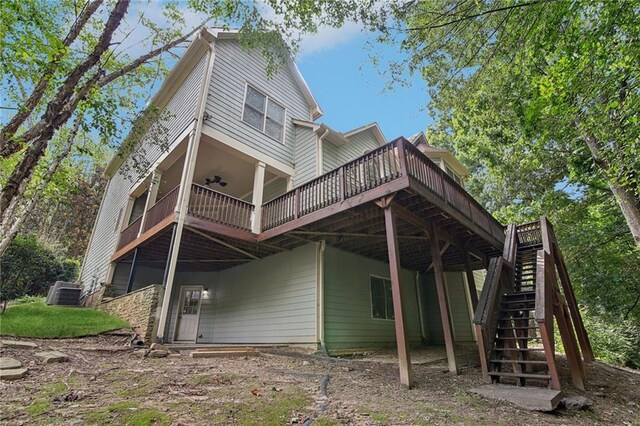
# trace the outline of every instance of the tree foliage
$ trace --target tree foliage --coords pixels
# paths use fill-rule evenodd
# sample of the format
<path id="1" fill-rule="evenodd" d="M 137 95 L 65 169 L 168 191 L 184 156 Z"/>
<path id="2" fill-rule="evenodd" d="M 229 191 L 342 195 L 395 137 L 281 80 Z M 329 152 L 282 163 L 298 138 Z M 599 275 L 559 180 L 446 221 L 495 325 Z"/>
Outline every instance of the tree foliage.
<path id="1" fill-rule="evenodd" d="M 79 270 L 79 262 L 71 259 L 62 259 L 57 256 L 52 249 L 43 244 L 33 234 L 25 237 L 19 236 L 15 239 L 0 259 L 0 301 L 5 301 L 28 295 L 33 296 L 46 295 L 48 288 L 57 281 L 74 281 L 77 277 Z"/>

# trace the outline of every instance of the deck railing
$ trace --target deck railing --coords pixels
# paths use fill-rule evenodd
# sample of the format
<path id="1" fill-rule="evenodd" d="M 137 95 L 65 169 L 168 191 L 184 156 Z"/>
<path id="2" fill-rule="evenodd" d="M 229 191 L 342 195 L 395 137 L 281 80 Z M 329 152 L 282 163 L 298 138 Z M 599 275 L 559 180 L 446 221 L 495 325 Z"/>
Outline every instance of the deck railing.
<path id="1" fill-rule="evenodd" d="M 453 179 L 443 170 L 429 159 L 419 150 L 407 141 L 403 140 L 402 146 L 405 152 L 409 176 L 421 184 L 476 225 L 486 231 L 498 241 L 504 241 L 504 227 L 490 214 Z"/>
<path id="2" fill-rule="evenodd" d="M 189 202 L 188 214 L 192 216 L 214 222 L 223 224 L 231 227 L 251 231 L 251 220 L 254 210 L 254 206 L 250 203 L 197 184 L 192 184 Z"/>
<path id="3" fill-rule="evenodd" d="M 540 221 L 536 221 L 530 223 L 519 225 L 517 227 L 518 242 L 520 246 L 538 245 L 543 243 Z"/>
<path id="4" fill-rule="evenodd" d="M 376 149 L 354 160 L 264 204 L 262 210 L 262 231 L 268 230 L 344 200 L 403 176 L 396 152 L 398 144 L 391 143 Z"/>
<path id="5" fill-rule="evenodd" d="M 142 219 L 142 215 L 132 222 L 121 232 L 120 237 L 118 241 L 117 250 L 119 250 L 137 238 L 139 233 Z"/>
<path id="6" fill-rule="evenodd" d="M 171 190 L 159 200 L 147 211 L 143 232 L 145 232 L 153 227 L 172 214 L 175 210 L 179 193 L 179 186 L 177 186 Z"/>
<path id="7" fill-rule="evenodd" d="M 262 230 L 265 231 L 297 219 L 320 209 L 334 204 L 404 176 L 408 176 L 425 187 L 444 202 L 499 241 L 504 241 L 504 227 L 492 216 L 457 183 L 440 168 L 404 138 L 399 138 L 360 157 L 291 191 L 264 204 L 262 210 Z"/>

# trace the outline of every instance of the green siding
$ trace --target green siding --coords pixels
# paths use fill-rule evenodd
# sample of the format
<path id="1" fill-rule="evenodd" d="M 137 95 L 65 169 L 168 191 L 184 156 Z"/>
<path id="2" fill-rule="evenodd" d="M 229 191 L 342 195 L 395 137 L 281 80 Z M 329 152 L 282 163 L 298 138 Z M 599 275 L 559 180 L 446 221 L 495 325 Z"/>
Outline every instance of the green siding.
<path id="1" fill-rule="evenodd" d="M 456 342 L 473 342 L 475 339 L 471 325 L 471 320 L 465 280 L 462 273 L 458 272 L 447 272 L 445 275 L 450 314 L 452 319 L 454 338 Z M 423 311 L 423 318 L 426 328 L 425 332 L 428 342 L 432 344 L 440 344 L 444 343 L 444 336 L 443 334 L 434 275 L 430 273 L 421 275 L 419 280 L 421 288 L 421 292 Z"/>
<path id="2" fill-rule="evenodd" d="M 328 172 L 352 160 L 361 156 L 367 151 L 377 148 L 378 144 L 372 131 L 367 129 L 366 131 L 356 134 L 348 138 L 349 142 L 343 145 L 338 147 L 330 143 L 323 142 L 323 169 L 324 173 Z"/>
<path id="3" fill-rule="evenodd" d="M 294 153 L 295 167 L 293 179 L 293 185 L 298 186 L 315 178 L 316 176 L 316 150 L 317 136 L 314 131 L 310 128 L 302 126 L 295 126 L 296 137 Z"/>
<path id="4" fill-rule="evenodd" d="M 391 345 L 395 344 L 395 326 L 393 320 L 372 319 L 369 278 L 371 274 L 389 278 L 389 264 L 373 260 L 328 246 L 325 251 L 324 264 L 324 314 L 325 342 L 329 351 L 338 349 L 371 347 Z M 408 339 L 411 344 L 421 343 L 421 338 L 414 275 L 410 270 L 401 270 L 401 285 L 403 300 L 403 307 L 406 317 Z"/>
<path id="5" fill-rule="evenodd" d="M 172 295 L 173 304 L 170 325 L 173 337 L 179 294 L 179 287 L 183 285 L 201 285 L 209 289 L 208 295 L 202 299 L 197 343 L 316 343 L 317 265 L 317 244 L 311 244 L 219 272 L 199 273 L 181 272 L 177 274 Z"/>

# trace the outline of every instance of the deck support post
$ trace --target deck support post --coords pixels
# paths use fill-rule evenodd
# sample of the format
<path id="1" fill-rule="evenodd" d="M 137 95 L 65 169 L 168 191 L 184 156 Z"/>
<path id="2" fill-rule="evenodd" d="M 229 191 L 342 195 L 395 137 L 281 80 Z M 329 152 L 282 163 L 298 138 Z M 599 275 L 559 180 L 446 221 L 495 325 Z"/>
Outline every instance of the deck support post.
<path id="1" fill-rule="evenodd" d="M 476 288 L 475 279 L 473 274 L 473 270 L 471 266 L 470 257 L 468 249 L 465 246 L 463 249 L 463 255 L 466 277 L 467 284 L 469 292 L 473 312 L 474 314 L 476 310 L 478 305 L 478 293 Z"/>
<path id="2" fill-rule="evenodd" d="M 392 204 L 384 208 L 388 253 L 394 312 L 395 331 L 396 337 L 401 383 L 410 388 L 413 384 L 409 346 L 406 337 L 406 329 L 405 318 L 402 303 L 400 279 L 400 257 L 396 226 L 396 220 Z"/>
<path id="3" fill-rule="evenodd" d="M 266 164 L 260 161 L 255 166 L 253 190 L 252 203 L 254 206 L 254 213 L 252 217 L 252 221 L 251 228 L 253 233 L 260 234 L 262 221 L 261 222 L 262 213 L 261 209 L 262 209 L 264 186 Z"/>
<path id="4" fill-rule="evenodd" d="M 160 185 L 162 173 L 161 173 L 160 169 L 155 169 L 152 173 L 150 180 L 148 191 L 139 231 L 138 237 L 143 234 L 146 226 L 147 214 L 150 208 L 156 203 L 158 191 Z"/>
<path id="5" fill-rule="evenodd" d="M 132 291 L 137 265 L 138 256 L 140 248 L 138 246 L 134 251 L 133 258 L 128 279 L 127 288 L 126 293 L 130 293 Z"/>
<path id="6" fill-rule="evenodd" d="M 455 354 L 454 341 L 450 316 L 447 300 L 445 280 L 438 235 L 438 230 L 436 226 L 432 226 L 430 234 L 431 234 L 430 249 L 437 292 L 443 330 L 449 369 L 450 373 L 458 374 L 458 367 Z"/>

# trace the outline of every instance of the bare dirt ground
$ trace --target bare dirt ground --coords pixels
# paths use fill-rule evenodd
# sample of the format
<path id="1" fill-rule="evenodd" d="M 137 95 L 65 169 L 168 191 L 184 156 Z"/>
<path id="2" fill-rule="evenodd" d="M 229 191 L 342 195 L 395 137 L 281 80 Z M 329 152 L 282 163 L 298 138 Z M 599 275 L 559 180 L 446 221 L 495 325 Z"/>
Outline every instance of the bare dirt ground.
<path id="1" fill-rule="evenodd" d="M 483 399 L 467 391 L 482 384 L 480 369 L 463 360 L 461 375 L 450 375 L 444 362 L 423 362 L 414 366 L 415 388 L 409 391 L 399 384 L 397 365 L 389 361 L 388 353 L 372 354 L 360 359 L 338 359 L 319 356 L 298 348 L 260 348 L 260 357 L 193 359 L 185 353 L 159 359 L 141 358 L 128 349 L 109 352 L 91 350 L 97 348 L 124 349 L 127 337 L 99 336 L 90 338 L 62 340 L 32 340 L 40 345 L 39 350 L 2 349 L 0 355 L 18 358 L 30 371 L 24 379 L 0 383 L 0 425 L 105 425 L 207 425 L 216 424 L 271 425 L 294 424 L 335 425 L 485 424 L 640 425 L 640 374 L 597 363 L 587 367 L 588 381 L 587 393 L 571 388 L 565 364 L 561 358 L 565 394 L 586 396 L 594 404 L 587 410 L 560 409 L 553 413 L 530 412 L 506 403 Z M 42 349 L 61 350 L 70 356 L 70 362 L 44 365 L 34 354 Z"/>

